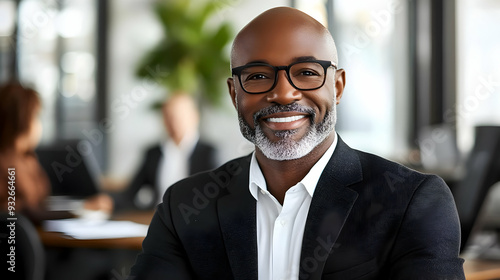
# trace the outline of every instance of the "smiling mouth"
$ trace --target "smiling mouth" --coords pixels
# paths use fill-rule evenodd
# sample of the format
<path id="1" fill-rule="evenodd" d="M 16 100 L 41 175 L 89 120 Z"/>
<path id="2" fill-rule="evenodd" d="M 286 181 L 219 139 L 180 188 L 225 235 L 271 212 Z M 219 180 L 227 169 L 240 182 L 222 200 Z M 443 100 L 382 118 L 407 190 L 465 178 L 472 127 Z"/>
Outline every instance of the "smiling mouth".
<path id="1" fill-rule="evenodd" d="M 264 119 L 268 122 L 280 123 L 284 123 L 296 121 L 306 117 L 305 115 L 296 115 L 298 116 L 282 117 L 275 117 Z"/>
<path id="2" fill-rule="evenodd" d="M 284 113 L 279 113 L 264 117 L 262 119 L 264 126 L 274 131 L 295 130 L 303 126 L 309 121 L 310 115 L 304 114 L 296 114 L 289 112 Z"/>

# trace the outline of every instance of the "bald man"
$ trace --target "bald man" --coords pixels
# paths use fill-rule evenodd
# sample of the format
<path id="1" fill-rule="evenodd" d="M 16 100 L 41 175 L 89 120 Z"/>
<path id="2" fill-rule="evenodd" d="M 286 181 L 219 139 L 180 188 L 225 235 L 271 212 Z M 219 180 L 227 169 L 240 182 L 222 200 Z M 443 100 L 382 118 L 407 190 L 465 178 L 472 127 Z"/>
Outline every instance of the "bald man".
<path id="1" fill-rule="evenodd" d="M 338 68 L 335 44 L 329 32 L 313 18 L 295 9 L 282 7 L 269 10 L 258 16 L 239 32 L 234 41 L 231 55 L 232 77 L 227 80 L 230 95 L 238 114 L 242 134 L 255 145 L 255 152 L 248 156 L 230 161 L 214 171 L 200 174 L 179 182 L 168 190 L 152 221 L 140 255 L 131 273 L 139 279 L 400 279 L 464 279 L 463 260 L 458 257 L 460 238 L 458 217 L 452 196 L 446 184 L 437 176 L 425 175 L 379 157 L 349 148 L 335 131 L 336 105 L 340 102 L 346 81 L 345 71 Z"/>

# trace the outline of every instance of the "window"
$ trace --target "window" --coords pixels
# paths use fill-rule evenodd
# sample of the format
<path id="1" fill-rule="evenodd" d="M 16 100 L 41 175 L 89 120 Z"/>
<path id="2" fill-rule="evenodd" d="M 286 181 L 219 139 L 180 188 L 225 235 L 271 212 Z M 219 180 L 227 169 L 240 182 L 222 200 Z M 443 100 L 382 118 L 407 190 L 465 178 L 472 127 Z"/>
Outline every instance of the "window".
<path id="1" fill-rule="evenodd" d="M 95 83 L 96 69 L 96 9 L 95 1 L 80 0 L 52 1 L 44 1 L 26 0 L 19 3 L 18 58 L 19 78 L 22 82 L 34 87 L 41 95 L 43 103 L 42 120 L 44 127 L 43 142 L 52 141 L 58 139 L 72 139 L 83 138 L 82 131 L 91 128 L 95 125 L 96 95 Z"/>
<path id="2" fill-rule="evenodd" d="M 338 107 L 338 122 L 337 129 L 342 138 L 353 147 L 390 157 L 406 154 L 409 116 L 408 107 L 409 92 L 408 88 L 407 19 L 407 7 L 401 2 L 382 0 L 344 1 L 332 1 L 319 0 L 315 1 L 295 1 L 295 6 L 311 15 L 328 26 L 336 42 L 339 58 L 339 67 L 346 69 L 346 88 L 341 102 Z"/>
<path id="3" fill-rule="evenodd" d="M 481 125 L 500 125 L 500 30 L 496 27 L 500 26 L 500 2 L 485 0 L 457 0 L 457 83 L 458 93 L 456 106 L 449 109 L 449 114 L 455 114 L 458 131 L 458 144 L 462 151 L 467 151 L 472 147 L 474 139 L 474 126 Z"/>

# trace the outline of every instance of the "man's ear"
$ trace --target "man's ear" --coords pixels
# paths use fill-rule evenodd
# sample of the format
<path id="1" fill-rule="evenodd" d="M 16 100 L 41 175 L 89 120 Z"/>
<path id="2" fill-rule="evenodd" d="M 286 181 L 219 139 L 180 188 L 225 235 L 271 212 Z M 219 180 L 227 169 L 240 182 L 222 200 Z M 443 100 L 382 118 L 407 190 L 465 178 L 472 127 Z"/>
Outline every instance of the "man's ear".
<path id="1" fill-rule="evenodd" d="M 227 80 L 227 84 L 230 96 L 234 107 L 237 108 L 236 97 L 236 95 L 234 83 L 234 79 L 232 78 L 228 78 Z"/>
<path id="2" fill-rule="evenodd" d="M 340 102 L 341 97 L 342 97 L 346 82 L 345 73 L 344 69 L 337 69 L 335 73 L 335 78 L 336 102 L 337 106 Z"/>

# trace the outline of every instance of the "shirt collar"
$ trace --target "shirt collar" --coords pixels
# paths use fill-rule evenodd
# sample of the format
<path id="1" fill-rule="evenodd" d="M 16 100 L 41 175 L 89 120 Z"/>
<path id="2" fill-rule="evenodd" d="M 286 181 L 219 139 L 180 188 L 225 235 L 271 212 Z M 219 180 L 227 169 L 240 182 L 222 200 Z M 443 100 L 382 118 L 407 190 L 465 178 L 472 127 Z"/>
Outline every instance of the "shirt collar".
<path id="1" fill-rule="evenodd" d="M 186 154 L 191 154 L 199 140 L 199 135 L 200 134 L 196 133 L 191 135 L 183 137 L 183 138 L 179 144 L 180 145 L 176 145 L 173 140 L 169 138 L 161 145 L 163 153 L 167 152 L 168 151 L 176 150 Z"/>
<path id="2" fill-rule="evenodd" d="M 267 190 L 267 185 L 265 179 L 258 163 L 256 159 L 255 152 L 255 150 L 252 154 L 252 157 L 250 165 L 249 178 L 249 188 L 250 192 L 255 199 L 258 200 L 258 192 L 259 188 L 265 190 Z"/>
<path id="3" fill-rule="evenodd" d="M 320 177 L 329 160 L 332 156 L 338 141 L 338 137 L 335 133 L 334 141 L 328 149 L 323 155 L 315 164 L 306 175 L 298 184 L 303 184 L 308 193 L 312 197 Z M 250 165 L 249 178 L 249 190 L 253 197 L 258 201 L 258 193 L 259 189 L 267 191 L 267 187 L 265 179 L 263 174 L 258 163 L 254 152 L 253 151 Z"/>

